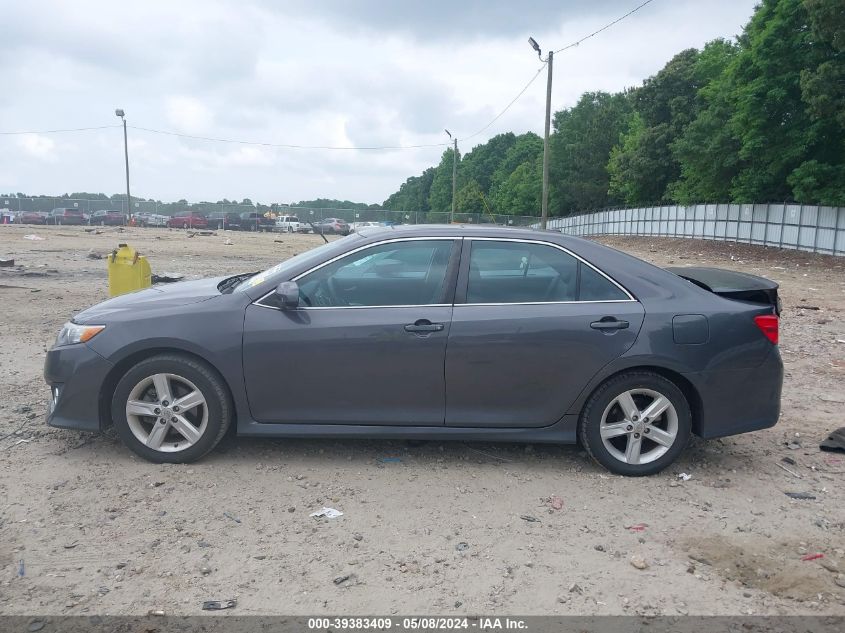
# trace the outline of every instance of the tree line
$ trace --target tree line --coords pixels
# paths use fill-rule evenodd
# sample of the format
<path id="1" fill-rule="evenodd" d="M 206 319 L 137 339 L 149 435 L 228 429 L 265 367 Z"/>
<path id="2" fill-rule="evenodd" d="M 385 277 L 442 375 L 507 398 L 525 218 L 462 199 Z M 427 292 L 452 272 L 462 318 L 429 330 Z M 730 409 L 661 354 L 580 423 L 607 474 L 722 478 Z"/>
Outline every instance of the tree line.
<path id="1" fill-rule="evenodd" d="M 550 216 L 614 206 L 637 206 L 661 203 L 730 202 L 738 203 L 795 201 L 800 203 L 845 206 L 845 2 L 841 0 L 762 0 L 740 36 L 732 40 L 717 39 L 698 49 L 683 50 L 640 86 L 616 93 L 592 92 L 584 93 L 573 107 L 554 112 L 550 148 Z M 508 133 L 497 135 L 459 158 L 457 206 L 461 213 L 505 213 L 540 215 L 543 140 L 534 133 Z M 446 213 L 451 209 L 453 149 L 444 151 L 440 163 L 407 180 L 382 205 L 390 209 Z"/>

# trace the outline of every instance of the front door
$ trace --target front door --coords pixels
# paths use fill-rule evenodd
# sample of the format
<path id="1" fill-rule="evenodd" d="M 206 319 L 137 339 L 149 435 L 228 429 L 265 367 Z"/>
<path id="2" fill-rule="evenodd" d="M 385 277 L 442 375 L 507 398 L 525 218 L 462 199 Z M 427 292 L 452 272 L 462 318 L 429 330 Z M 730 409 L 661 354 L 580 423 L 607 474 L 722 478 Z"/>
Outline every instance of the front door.
<path id="1" fill-rule="evenodd" d="M 554 245 L 522 240 L 466 239 L 446 358 L 447 426 L 538 427 L 554 424 L 567 411 L 588 381 L 607 363 L 624 353 L 634 343 L 643 321 L 644 309 L 627 292 L 597 270 Z"/>
<path id="2" fill-rule="evenodd" d="M 447 239 L 395 240 L 365 247 L 323 265 L 299 277 L 300 309 L 282 310 L 257 302 L 246 309 L 243 344 L 244 375 L 251 413 L 258 422 L 332 424 L 405 425 L 443 425 L 445 416 L 444 361 L 450 326 L 459 241 Z"/>

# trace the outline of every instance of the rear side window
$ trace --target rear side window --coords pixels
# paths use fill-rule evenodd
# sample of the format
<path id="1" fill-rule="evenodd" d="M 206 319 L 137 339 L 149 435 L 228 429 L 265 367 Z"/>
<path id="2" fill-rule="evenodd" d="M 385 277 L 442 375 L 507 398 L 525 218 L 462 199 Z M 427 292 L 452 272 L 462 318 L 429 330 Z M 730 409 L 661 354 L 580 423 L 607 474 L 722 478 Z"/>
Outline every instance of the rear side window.
<path id="1" fill-rule="evenodd" d="M 471 247 L 466 302 L 471 304 L 492 303 L 527 303 L 628 300 L 627 295 L 612 282 L 571 255 L 555 247 L 533 243 L 475 240 Z"/>

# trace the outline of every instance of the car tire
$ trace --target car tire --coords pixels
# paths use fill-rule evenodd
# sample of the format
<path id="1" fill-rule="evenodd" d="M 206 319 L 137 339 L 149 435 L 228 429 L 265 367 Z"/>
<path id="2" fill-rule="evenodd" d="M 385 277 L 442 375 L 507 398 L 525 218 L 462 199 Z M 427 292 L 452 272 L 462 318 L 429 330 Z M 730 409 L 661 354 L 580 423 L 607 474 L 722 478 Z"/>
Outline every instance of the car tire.
<path id="1" fill-rule="evenodd" d="M 233 415 L 233 407 L 225 383 L 215 370 L 200 360 L 177 354 L 160 354 L 141 361 L 130 368 L 119 381 L 112 396 L 111 413 L 115 429 L 127 447 L 146 460 L 157 463 L 188 463 L 200 459 L 215 447 L 229 428 Z M 159 399 L 157 389 L 159 383 L 169 390 L 171 400 Z M 190 394 L 195 405 L 187 401 L 188 406 L 183 409 L 176 404 Z M 136 410 L 130 414 L 128 404 L 131 400 Z M 172 415 L 170 421 L 161 422 L 165 417 L 168 413 Z M 145 410 L 152 415 L 138 413 Z"/>
<path id="2" fill-rule="evenodd" d="M 656 474 L 671 464 L 685 448 L 691 435 L 692 417 L 689 403 L 680 388 L 668 378 L 654 372 L 639 370 L 632 370 L 613 376 L 598 387 L 586 402 L 579 423 L 579 441 L 594 460 L 615 474 L 630 476 L 646 476 Z M 656 417 L 648 415 L 649 411 L 661 411 Z"/>

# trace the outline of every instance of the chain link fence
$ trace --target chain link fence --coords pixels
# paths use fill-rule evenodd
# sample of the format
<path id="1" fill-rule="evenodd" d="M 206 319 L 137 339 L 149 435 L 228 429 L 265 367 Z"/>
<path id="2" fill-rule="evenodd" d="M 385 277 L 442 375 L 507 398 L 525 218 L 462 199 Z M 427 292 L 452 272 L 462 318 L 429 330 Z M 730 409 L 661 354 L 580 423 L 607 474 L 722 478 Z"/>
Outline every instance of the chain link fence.
<path id="1" fill-rule="evenodd" d="M 377 222 L 389 224 L 447 224 L 451 222 L 467 224 L 492 224 L 504 226 L 530 226 L 539 223 L 539 217 L 503 214 L 455 213 L 453 220 L 449 212 L 404 211 L 385 209 L 348 209 L 303 207 L 284 205 L 248 205 L 233 203 L 191 203 L 185 202 L 163 203 L 133 199 L 131 209 L 127 209 L 126 200 L 96 199 L 76 199 L 60 197 L 40 197 L 34 198 L 0 197 L 0 209 L 7 209 L 13 214 L 36 211 L 47 212 L 57 208 L 76 208 L 87 214 L 100 210 L 112 210 L 128 214 L 146 213 L 169 216 L 193 212 L 208 216 L 213 213 L 254 213 L 297 216 L 303 222 L 315 222 L 330 218 L 342 219 L 351 224 L 357 222 Z"/>

